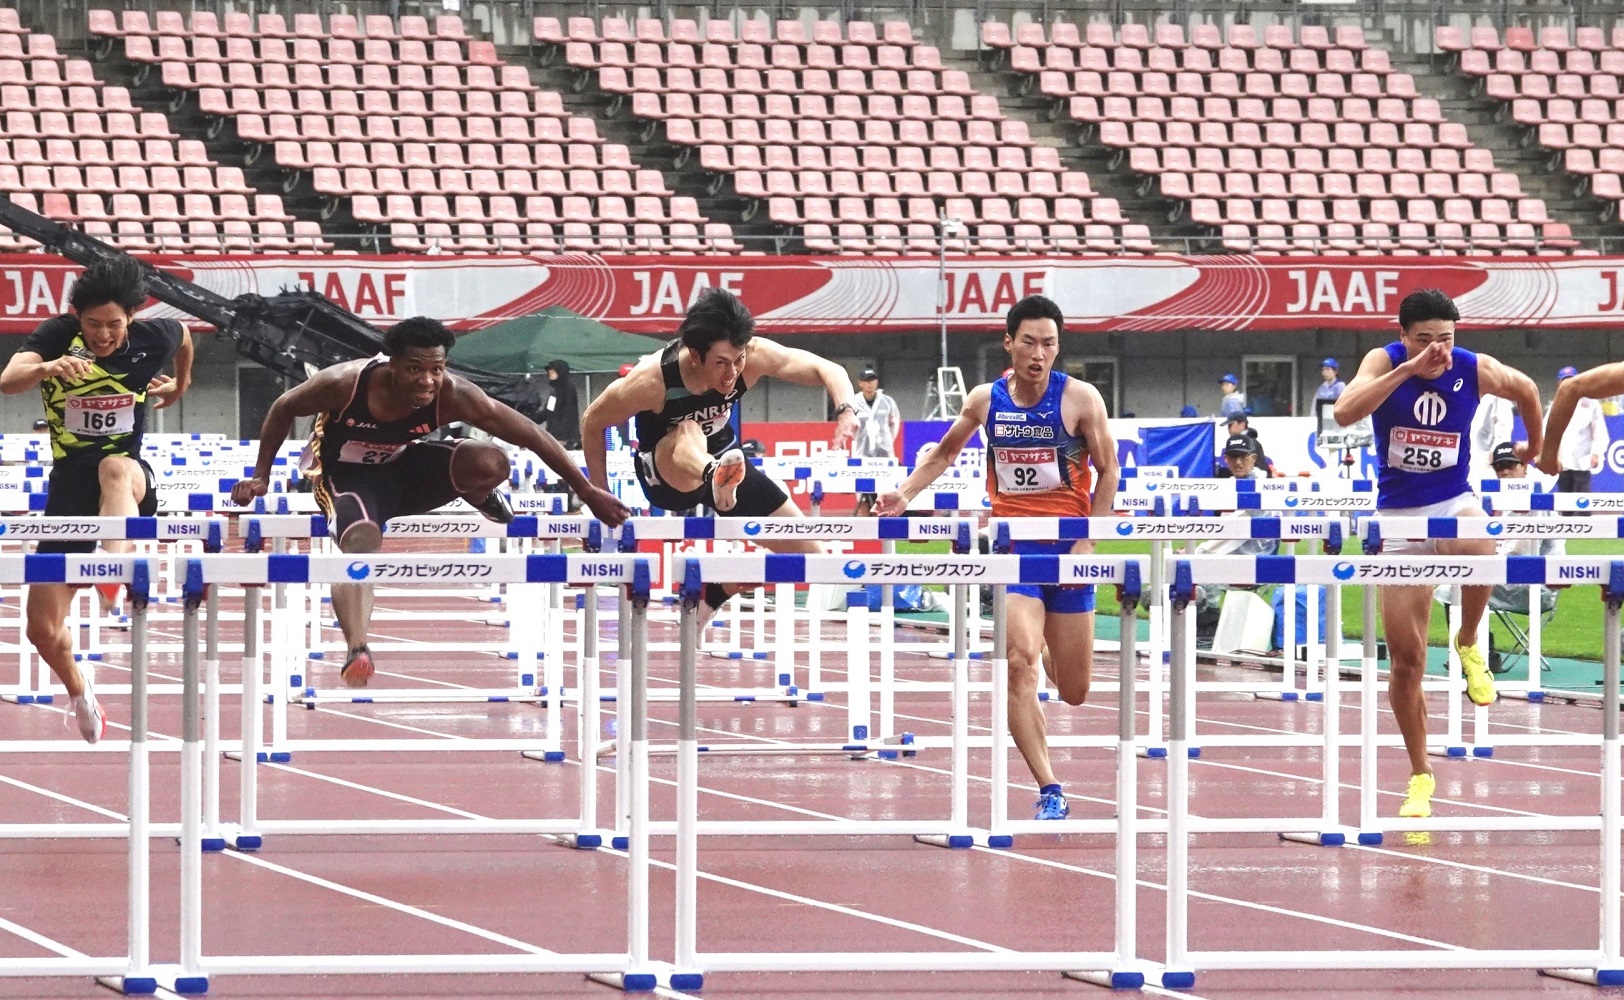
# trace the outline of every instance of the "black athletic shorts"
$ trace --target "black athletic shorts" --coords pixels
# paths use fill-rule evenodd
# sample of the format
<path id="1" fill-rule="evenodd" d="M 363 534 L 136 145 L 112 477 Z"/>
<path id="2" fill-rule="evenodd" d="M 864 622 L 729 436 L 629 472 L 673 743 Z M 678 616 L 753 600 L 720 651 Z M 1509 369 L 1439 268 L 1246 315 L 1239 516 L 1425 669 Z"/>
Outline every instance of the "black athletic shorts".
<path id="1" fill-rule="evenodd" d="M 652 453 L 634 453 L 634 465 L 639 482 L 652 506 L 668 511 L 679 512 L 701 507 L 714 509 L 715 503 L 710 482 L 706 482 L 697 490 L 683 492 L 659 482 L 653 469 L 654 457 Z M 759 468 L 747 462 L 745 476 L 738 489 L 734 508 L 727 512 L 717 512 L 720 516 L 754 518 L 770 516 L 788 501 L 788 495 L 779 484 L 761 472 Z"/>
<path id="2" fill-rule="evenodd" d="M 393 461 L 377 465 L 345 463 L 322 469 L 312 491 L 327 520 L 331 538 L 340 539 L 350 526 L 360 522 L 371 522 L 381 528 L 392 518 L 428 513 L 458 498 L 461 493 L 452 485 L 451 470 L 452 455 L 462 441 L 419 441 L 404 447 Z"/>
<path id="3" fill-rule="evenodd" d="M 97 452 L 83 456 L 71 455 L 54 463 L 48 482 L 48 492 L 45 513 L 47 517 L 91 517 L 100 515 L 99 464 L 108 455 Z M 149 517 L 156 515 L 158 500 L 153 470 L 143 460 L 136 458 L 145 476 L 146 492 L 138 507 L 138 516 Z M 36 549 L 40 553 L 64 553 L 84 554 L 96 551 L 97 542 L 93 540 L 81 541 L 41 541 Z"/>

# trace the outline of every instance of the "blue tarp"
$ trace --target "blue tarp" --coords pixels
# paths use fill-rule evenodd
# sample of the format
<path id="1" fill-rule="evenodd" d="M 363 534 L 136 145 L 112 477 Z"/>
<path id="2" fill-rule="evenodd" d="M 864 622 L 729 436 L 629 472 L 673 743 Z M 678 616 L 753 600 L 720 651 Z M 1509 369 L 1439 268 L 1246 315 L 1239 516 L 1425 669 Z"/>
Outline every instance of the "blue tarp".
<path id="1" fill-rule="evenodd" d="M 1138 451 L 1138 464 L 1176 467 L 1181 478 L 1208 478 L 1214 474 L 1214 431 L 1212 421 L 1203 421 L 1187 424 L 1147 427 L 1141 429 L 1142 444 Z"/>

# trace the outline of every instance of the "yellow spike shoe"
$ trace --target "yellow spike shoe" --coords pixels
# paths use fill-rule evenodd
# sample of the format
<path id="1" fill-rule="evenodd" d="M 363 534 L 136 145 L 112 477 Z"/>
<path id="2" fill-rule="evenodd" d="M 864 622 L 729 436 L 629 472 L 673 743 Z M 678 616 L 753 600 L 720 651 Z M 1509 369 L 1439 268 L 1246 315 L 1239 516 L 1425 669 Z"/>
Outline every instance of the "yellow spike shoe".
<path id="1" fill-rule="evenodd" d="M 1405 799 L 1399 809 L 1398 815 L 1403 818 L 1428 818 L 1431 814 L 1431 799 L 1436 787 L 1435 777 L 1430 773 L 1413 774 L 1409 782 Z"/>

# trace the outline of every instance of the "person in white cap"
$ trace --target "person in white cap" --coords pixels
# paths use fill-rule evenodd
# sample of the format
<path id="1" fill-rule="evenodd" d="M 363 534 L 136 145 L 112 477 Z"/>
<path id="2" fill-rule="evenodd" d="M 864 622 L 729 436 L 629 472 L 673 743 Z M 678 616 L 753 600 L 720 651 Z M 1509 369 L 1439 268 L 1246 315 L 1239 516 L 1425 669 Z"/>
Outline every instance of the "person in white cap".
<path id="1" fill-rule="evenodd" d="M 879 387 L 879 375 L 873 367 L 865 367 L 858 376 L 859 394 L 852 400 L 858 420 L 858 429 L 853 442 L 852 453 L 858 457 L 895 458 L 895 442 L 902 423 L 899 409 L 893 398 L 884 393 Z M 856 516 L 868 516 L 877 496 L 871 493 L 859 494 L 856 510 Z"/>
<path id="2" fill-rule="evenodd" d="M 1559 440 L 1557 455 L 1559 468 L 1556 485 L 1557 492 L 1589 493 L 1593 473 L 1602 467 L 1610 441 L 1605 419 L 1599 401 L 1592 398 L 1579 398 L 1575 403 L 1570 420 L 1559 435 L 1553 432 L 1549 440 Z M 1579 376 L 1579 371 L 1573 366 L 1564 366 L 1557 373 L 1558 395 L 1564 382 Z M 1554 397 L 1546 421 L 1556 404 Z"/>

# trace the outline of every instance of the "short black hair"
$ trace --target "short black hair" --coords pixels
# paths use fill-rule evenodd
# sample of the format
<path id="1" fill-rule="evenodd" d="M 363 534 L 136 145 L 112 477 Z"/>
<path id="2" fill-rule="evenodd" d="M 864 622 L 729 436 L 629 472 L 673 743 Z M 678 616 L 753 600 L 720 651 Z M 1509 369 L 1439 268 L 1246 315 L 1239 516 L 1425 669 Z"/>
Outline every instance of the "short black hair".
<path id="1" fill-rule="evenodd" d="M 407 349 L 414 348 L 434 349 L 440 348 L 449 353 L 456 340 L 455 334 L 439 321 L 430 317 L 418 316 L 401 321 L 387 330 L 384 336 L 384 354 L 394 358 Z"/>
<path id="2" fill-rule="evenodd" d="M 75 312 L 82 312 L 109 303 L 117 304 L 126 312 L 132 314 L 144 305 L 148 297 L 146 267 L 134 258 L 123 255 L 98 261 L 85 270 L 75 281 L 68 301 Z"/>
<path id="3" fill-rule="evenodd" d="M 739 298 L 723 288 L 710 288 L 703 292 L 688 310 L 676 333 L 681 343 L 701 359 L 705 358 L 710 348 L 717 343 L 724 341 L 736 348 L 745 348 L 754 336 L 755 324 L 753 316 Z"/>
<path id="4" fill-rule="evenodd" d="M 1006 317 L 1006 335 L 1013 337 L 1024 321 L 1048 319 L 1054 321 L 1058 333 L 1064 333 L 1064 317 L 1058 306 L 1050 299 L 1041 295 L 1031 295 L 1017 302 L 1009 311 Z"/>
<path id="5" fill-rule="evenodd" d="M 1459 322 L 1460 313 L 1451 298 L 1438 288 L 1416 290 L 1401 301 L 1398 316 L 1398 322 L 1402 330 L 1408 331 L 1413 325 L 1431 320 L 1444 320 Z"/>

